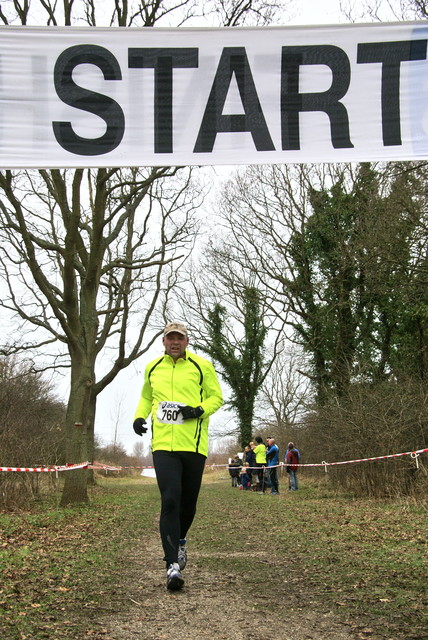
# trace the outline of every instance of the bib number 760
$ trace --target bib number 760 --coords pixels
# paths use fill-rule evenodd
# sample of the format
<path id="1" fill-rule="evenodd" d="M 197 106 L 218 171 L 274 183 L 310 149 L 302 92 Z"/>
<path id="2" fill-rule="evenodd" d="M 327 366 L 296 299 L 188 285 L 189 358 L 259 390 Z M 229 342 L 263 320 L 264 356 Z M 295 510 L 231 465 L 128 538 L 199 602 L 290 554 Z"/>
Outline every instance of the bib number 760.
<path id="1" fill-rule="evenodd" d="M 157 417 L 158 422 L 165 424 L 183 424 L 184 422 L 182 414 L 180 410 L 181 407 L 186 406 L 182 403 L 180 403 L 169 401 L 160 402 L 158 406 Z"/>

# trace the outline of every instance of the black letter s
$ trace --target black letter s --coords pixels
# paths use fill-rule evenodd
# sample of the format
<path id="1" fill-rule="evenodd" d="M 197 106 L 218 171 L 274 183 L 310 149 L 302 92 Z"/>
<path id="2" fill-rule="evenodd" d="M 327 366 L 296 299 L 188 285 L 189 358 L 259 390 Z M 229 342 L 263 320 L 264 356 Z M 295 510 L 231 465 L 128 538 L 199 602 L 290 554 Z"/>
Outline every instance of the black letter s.
<path id="1" fill-rule="evenodd" d="M 123 137 L 125 125 L 125 120 L 123 112 L 119 104 L 109 97 L 80 87 L 73 82 L 72 75 L 74 68 L 80 64 L 93 64 L 99 67 L 103 73 L 105 80 L 122 80 L 120 67 L 115 57 L 105 48 L 95 45 L 78 45 L 69 48 L 60 55 L 55 65 L 54 74 L 55 89 L 60 99 L 65 103 L 71 106 L 97 115 L 103 119 L 108 127 L 106 131 L 100 138 L 83 138 L 75 133 L 70 122 L 53 122 L 53 131 L 58 142 L 63 148 L 71 153 L 88 156 L 105 154 L 115 149 L 120 143 Z"/>

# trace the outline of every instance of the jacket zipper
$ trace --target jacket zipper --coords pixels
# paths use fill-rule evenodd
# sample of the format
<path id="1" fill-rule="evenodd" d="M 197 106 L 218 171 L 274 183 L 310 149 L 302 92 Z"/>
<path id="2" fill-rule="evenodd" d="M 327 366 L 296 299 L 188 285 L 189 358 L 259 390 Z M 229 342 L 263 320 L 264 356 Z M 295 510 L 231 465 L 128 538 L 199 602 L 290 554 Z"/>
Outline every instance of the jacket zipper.
<path id="1" fill-rule="evenodd" d="M 173 394 L 174 388 L 174 376 L 176 364 L 177 363 L 173 361 L 173 365 L 171 381 L 171 400 L 174 401 L 174 392 Z M 174 441 L 174 426 L 175 425 L 171 424 L 171 451 L 174 451 L 174 445 L 173 447 Z"/>

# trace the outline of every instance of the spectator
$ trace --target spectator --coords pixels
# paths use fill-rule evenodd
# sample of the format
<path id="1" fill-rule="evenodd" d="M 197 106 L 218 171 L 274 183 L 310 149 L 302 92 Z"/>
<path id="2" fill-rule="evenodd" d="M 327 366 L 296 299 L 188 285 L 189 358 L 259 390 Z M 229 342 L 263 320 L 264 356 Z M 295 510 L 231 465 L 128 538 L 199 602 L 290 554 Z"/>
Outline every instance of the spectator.
<path id="1" fill-rule="evenodd" d="M 251 471 L 247 468 L 249 467 L 249 463 L 248 462 L 244 462 L 240 472 L 240 488 L 246 490 L 251 490 L 252 480 L 250 472 Z"/>
<path id="2" fill-rule="evenodd" d="M 278 495 L 279 493 L 278 475 L 279 455 L 279 449 L 275 442 L 274 438 L 271 437 L 267 439 L 267 447 L 266 454 L 267 462 L 269 473 L 269 477 L 271 488 L 271 495 Z"/>
<path id="3" fill-rule="evenodd" d="M 244 462 L 248 462 L 248 468 L 249 466 L 248 472 L 250 476 L 252 483 L 253 475 L 256 475 L 255 466 L 255 455 L 253 450 L 251 446 L 254 443 L 250 443 L 250 445 L 245 446 L 244 453 Z"/>
<path id="4" fill-rule="evenodd" d="M 237 454 L 231 461 L 229 464 L 229 473 L 232 480 L 232 487 L 238 487 L 238 481 L 242 465 L 242 461 Z"/>
<path id="5" fill-rule="evenodd" d="M 258 469 L 257 468 L 258 480 L 258 490 L 263 494 L 265 490 L 264 467 L 266 467 L 267 460 L 266 459 L 266 447 L 261 437 L 257 436 L 255 439 L 255 445 L 253 450 L 255 457 L 255 465 Z"/>
<path id="6" fill-rule="evenodd" d="M 288 448 L 285 459 L 286 465 L 286 470 L 289 475 L 289 490 L 294 491 L 298 490 L 298 477 L 297 479 L 298 466 L 300 459 L 300 452 L 295 447 L 293 442 L 288 443 Z"/>

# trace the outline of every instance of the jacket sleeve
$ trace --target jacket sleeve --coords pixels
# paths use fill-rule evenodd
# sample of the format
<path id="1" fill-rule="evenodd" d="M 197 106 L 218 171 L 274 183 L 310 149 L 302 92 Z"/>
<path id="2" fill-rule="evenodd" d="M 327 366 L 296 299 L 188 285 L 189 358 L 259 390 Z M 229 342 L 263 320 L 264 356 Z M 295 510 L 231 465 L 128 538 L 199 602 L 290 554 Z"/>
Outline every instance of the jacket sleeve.
<path id="1" fill-rule="evenodd" d="M 149 381 L 148 376 L 148 367 L 145 371 L 144 382 L 140 398 L 136 411 L 134 418 L 135 419 L 139 417 L 146 419 L 150 415 L 152 408 L 152 388 Z"/>
<path id="2" fill-rule="evenodd" d="M 203 387 L 204 395 L 204 399 L 200 406 L 204 409 L 203 418 L 208 417 L 215 413 L 224 403 L 221 388 L 213 365 L 207 361 L 204 373 Z"/>

